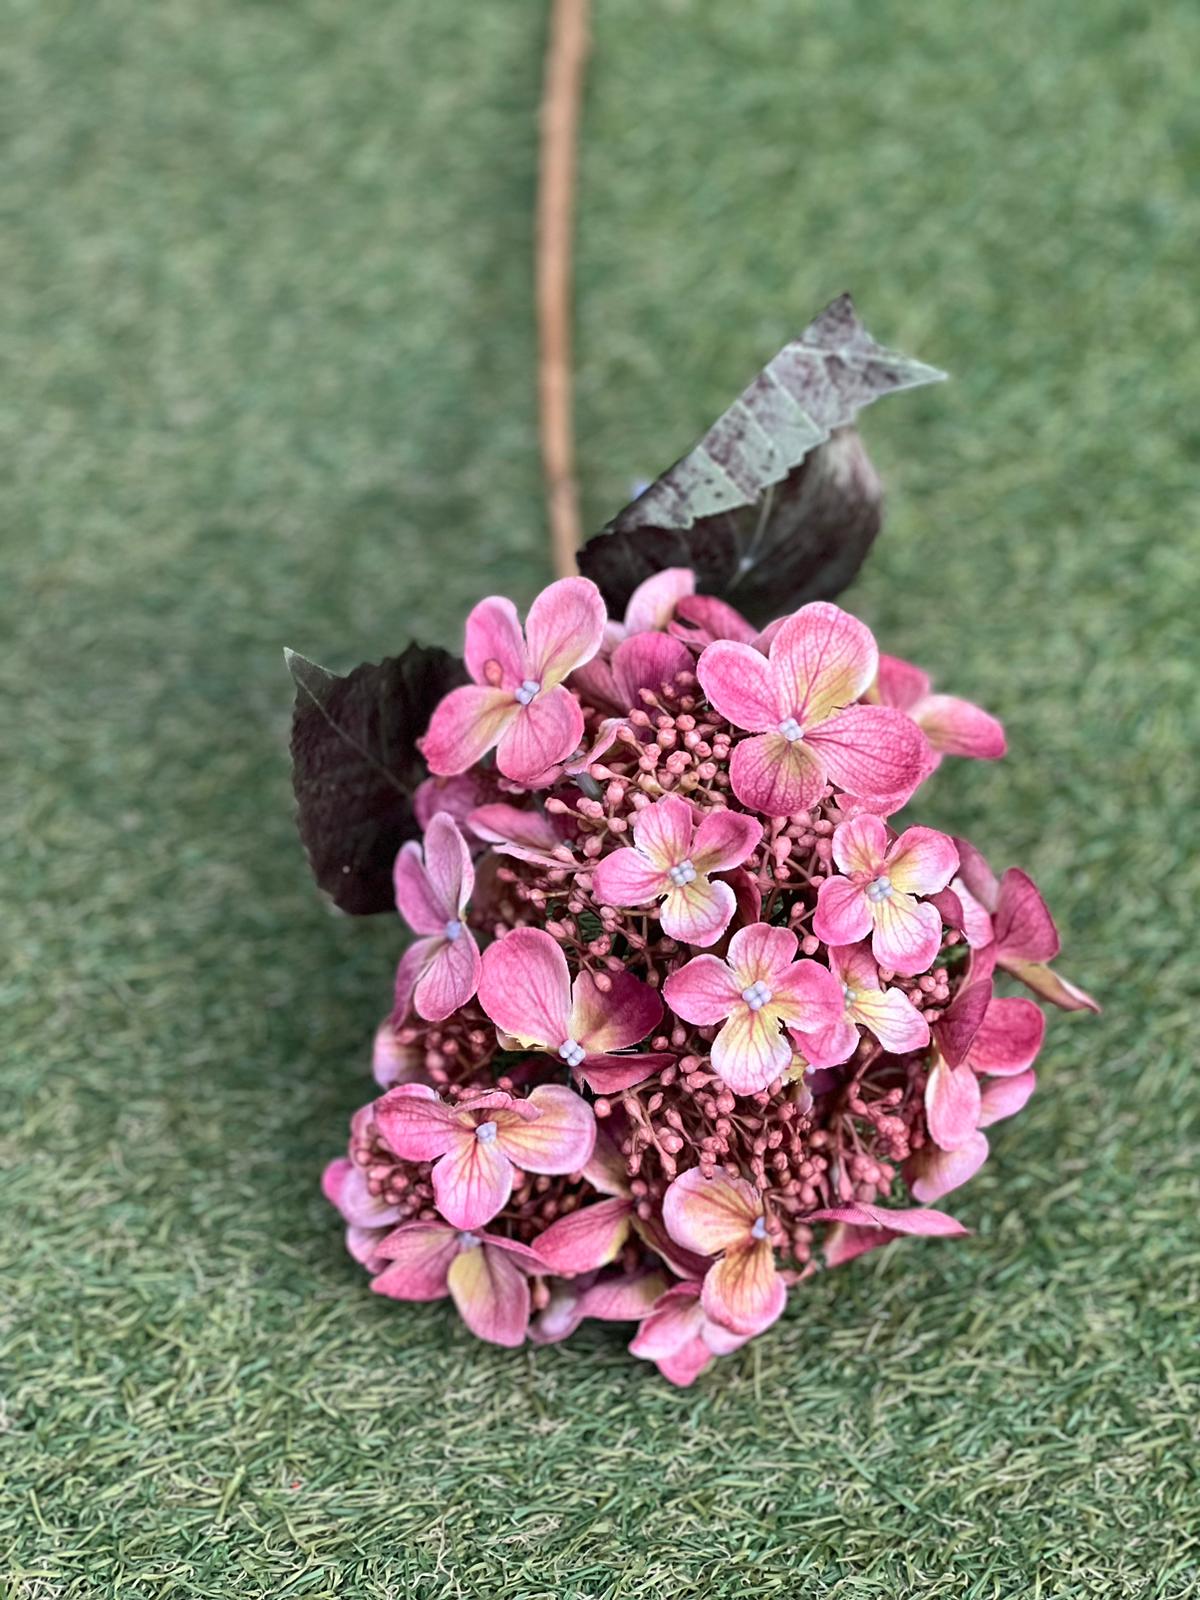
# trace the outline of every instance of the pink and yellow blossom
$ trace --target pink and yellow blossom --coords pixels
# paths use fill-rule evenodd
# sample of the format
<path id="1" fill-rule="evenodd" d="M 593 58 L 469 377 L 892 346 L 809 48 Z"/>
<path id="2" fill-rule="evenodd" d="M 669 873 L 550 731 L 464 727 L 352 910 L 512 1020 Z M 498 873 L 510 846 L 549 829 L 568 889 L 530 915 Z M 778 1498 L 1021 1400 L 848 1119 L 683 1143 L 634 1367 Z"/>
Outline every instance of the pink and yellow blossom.
<path id="1" fill-rule="evenodd" d="M 455 821 L 446 811 L 433 815 L 424 835 L 424 848 L 415 841 L 405 842 L 395 860 L 393 879 L 397 909 L 418 938 L 403 955 L 396 976 L 396 1011 L 402 1015 L 411 1003 L 425 1020 L 441 1020 L 468 1001 L 475 994 L 480 974 L 480 951 L 464 919 L 476 878 L 470 853 Z"/>
<path id="2" fill-rule="evenodd" d="M 705 1316 L 733 1333 L 747 1338 L 764 1330 L 780 1316 L 786 1302 L 786 1285 L 778 1272 L 761 1194 L 747 1181 L 718 1172 L 709 1178 L 696 1166 L 672 1181 L 663 1198 L 663 1221 L 674 1243 L 701 1256 L 715 1258 L 704 1276 L 701 1297 Z"/>

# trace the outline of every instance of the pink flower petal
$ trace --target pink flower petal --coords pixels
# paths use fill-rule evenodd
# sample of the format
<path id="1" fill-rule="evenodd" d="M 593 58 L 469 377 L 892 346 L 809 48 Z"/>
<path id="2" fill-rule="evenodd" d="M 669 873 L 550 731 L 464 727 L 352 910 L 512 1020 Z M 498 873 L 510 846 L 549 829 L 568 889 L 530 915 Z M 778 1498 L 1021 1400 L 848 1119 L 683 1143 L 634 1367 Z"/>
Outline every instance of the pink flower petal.
<path id="1" fill-rule="evenodd" d="M 927 1208 L 893 1208 L 858 1202 L 845 1204 L 812 1212 L 805 1217 L 805 1221 L 824 1221 L 882 1228 L 899 1234 L 923 1236 L 962 1236 L 970 1232 L 962 1224 L 945 1213 Z"/>
<path id="2" fill-rule="evenodd" d="M 476 684 L 514 691 L 528 675 L 525 646 L 517 611 L 512 601 L 504 597 L 494 596 L 481 600 L 470 612 L 466 625 L 464 658 L 469 674 Z"/>
<path id="3" fill-rule="evenodd" d="M 539 929 L 517 928 L 488 947 L 484 955 L 478 993 L 483 1010 L 498 1028 L 527 1046 L 556 1048 L 568 1038 L 568 1020 L 572 1005 L 570 975 L 565 957 L 552 936 Z"/>
<path id="4" fill-rule="evenodd" d="M 821 762 L 829 780 L 850 793 L 864 797 L 882 796 L 890 798 L 892 811 L 919 786 L 928 771 L 926 740 L 915 724 L 902 713 L 882 706 L 852 705 L 818 726 L 806 730 L 804 737 Z"/>
<path id="5" fill-rule="evenodd" d="M 1031 962 L 1049 962 L 1060 952 L 1060 941 L 1053 919 L 1037 887 L 1024 871 L 1011 867 L 1001 879 L 998 900 L 993 917 L 998 962 L 1005 966 L 1011 957 Z"/>
<path id="6" fill-rule="evenodd" d="M 979 1124 L 981 1128 L 1017 1114 L 1024 1106 L 1036 1088 L 1036 1073 L 1032 1070 L 1027 1070 L 1015 1076 L 993 1079 L 983 1086 Z"/>
<path id="7" fill-rule="evenodd" d="M 908 713 L 928 695 L 931 687 L 928 675 L 918 667 L 900 658 L 880 653 L 876 687 L 879 702 Z"/>
<path id="8" fill-rule="evenodd" d="M 924 1203 L 937 1200 L 969 1181 L 987 1160 L 989 1148 L 986 1136 L 977 1131 L 966 1144 L 954 1151 L 944 1151 L 931 1145 L 921 1150 L 905 1164 L 905 1176 L 914 1198 Z"/>
<path id="9" fill-rule="evenodd" d="M 617 697 L 616 704 L 624 710 L 645 709 L 640 691 L 644 689 L 657 697 L 665 685 L 672 685 L 678 674 L 693 672 L 693 657 L 682 642 L 665 633 L 643 632 L 626 639 L 614 651 L 611 666 Z"/>
<path id="10" fill-rule="evenodd" d="M 786 1303 L 786 1286 L 776 1270 L 772 1246 L 765 1238 L 749 1246 L 732 1249 L 708 1271 L 703 1282 L 702 1305 L 707 1316 L 720 1325 L 740 1335 L 751 1336 L 760 1333 L 780 1316 Z"/>
<path id="11" fill-rule="evenodd" d="M 1006 740 L 1002 724 L 987 712 L 967 701 L 949 696 L 937 694 L 927 696 L 912 714 L 934 750 L 940 753 L 978 759 L 995 760 L 1006 754 Z"/>
<path id="12" fill-rule="evenodd" d="M 675 1178 L 664 1195 L 662 1205 L 663 1220 L 671 1238 L 675 1243 L 702 1256 L 709 1256 L 753 1242 L 752 1229 L 762 1214 L 762 1202 L 753 1186 L 744 1180 L 732 1178 L 721 1171 L 709 1179 L 696 1166 Z"/>
<path id="13" fill-rule="evenodd" d="M 671 1355 L 657 1362 L 659 1374 L 676 1387 L 688 1388 L 713 1360 L 713 1353 L 703 1338 L 695 1336 Z"/>
<path id="14" fill-rule="evenodd" d="M 741 988 L 729 966 L 714 956 L 701 954 L 668 977 L 662 989 L 667 1005 L 680 1017 L 699 1026 L 710 1026 L 723 1020 L 740 1001 Z"/>
<path id="15" fill-rule="evenodd" d="M 612 1262 L 619 1253 L 629 1233 L 633 1202 L 627 1199 L 613 1198 L 586 1205 L 556 1221 L 537 1238 L 533 1247 L 538 1257 L 552 1272 L 568 1275 L 591 1271 Z"/>
<path id="16" fill-rule="evenodd" d="M 469 900 L 474 884 L 474 870 L 469 849 L 453 817 L 445 812 L 438 812 L 430 821 L 424 835 L 424 865 L 436 902 L 447 911 L 447 919 L 459 916 Z"/>
<path id="17" fill-rule="evenodd" d="M 507 1254 L 490 1247 L 468 1247 L 458 1255 L 449 1268 L 448 1286 L 460 1316 L 471 1332 L 485 1341 L 508 1347 L 517 1347 L 524 1342 L 530 1315 L 530 1293 L 527 1279 Z"/>
<path id="18" fill-rule="evenodd" d="M 324 1174 L 323 1188 L 327 1198 L 335 1205 L 344 1220 L 353 1227 L 364 1229 L 386 1228 L 399 1221 L 403 1214 L 397 1206 L 386 1203 L 382 1197 L 371 1193 L 365 1174 L 362 1169 L 347 1161 L 344 1165 L 334 1163 Z"/>
<path id="19" fill-rule="evenodd" d="M 389 1264 L 372 1280 L 371 1291 L 399 1300 L 429 1301 L 441 1298 L 448 1293 L 447 1273 L 460 1248 L 456 1230 L 443 1223 L 417 1221 L 404 1224 L 390 1232 L 376 1247 L 376 1253 Z"/>
<path id="20" fill-rule="evenodd" d="M 435 1163 L 431 1174 L 436 1204 L 441 1215 L 456 1228 L 469 1230 L 481 1227 L 493 1218 L 505 1205 L 512 1190 L 513 1170 L 507 1152 L 501 1148 L 499 1134 L 489 1144 L 472 1132 L 452 1146 L 446 1154 Z"/>
<path id="21" fill-rule="evenodd" d="M 740 867 L 761 843 L 763 832 L 762 824 L 755 818 L 725 808 L 705 813 L 691 841 L 690 858 L 698 873 L 707 875 Z"/>
<path id="22" fill-rule="evenodd" d="M 372 1070 L 376 1083 L 384 1090 L 396 1084 L 409 1081 L 422 1069 L 423 1053 L 414 1047 L 399 1044 L 392 1021 L 390 1017 L 380 1024 L 374 1036 L 372 1058 Z"/>
<path id="23" fill-rule="evenodd" d="M 760 923 L 738 930 L 729 943 L 729 964 L 742 988 L 761 981 L 773 990 L 788 970 L 798 951 L 798 937 L 792 930 Z"/>
<path id="24" fill-rule="evenodd" d="M 413 812 L 419 826 L 424 830 L 437 812 L 447 812 L 462 828 L 473 808 L 478 806 L 489 785 L 490 774 L 471 772 L 447 777 L 430 777 L 419 784 L 413 794 Z"/>
<path id="25" fill-rule="evenodd" d="M 828 954 L 831 969 L 839 982 L 848 986 L 857 994 L 867 990 L 881 990 L 881 982 L 878 969 L 867 942 L 859 942 L 852 945 L 829 947 Z"/>
<path id="26" fill-rule="evenodd" d="M 993 912 L 998 904 L 1000 888 L 999 882 L 983 855 L 966 838 L 956 837 L 954 841 L 959 852 L 961 879 L 970 895 L 974 897 L 986 911 Z"/>
<path id="27" fill-rule="evenodd" d="M 443 1103 L 427 1085 L 412 1083 L 395 1086 L 374 1104 L 373 1118 L 384 1141 L 400 1160 L 436 1161 L 457 1143 L 470 1141 L 473 1135 L 454 1108 Z"/>
<path id="28" fill-rule="evenodd" d="M 600 1193 L 609 1196 L 629 1198 L 630 1192 L 630 1181 L 625 1158 L 612 1138 L 601 1125 L 597 1125 L 596 1139 L 591 1156 L 581 1170 L 583 1178 Z"/>
<path id="29" fill-rule="evenodd" d="M 544 688 L 526 706 L 517 705 L 517 714 L 506 722 L 498 741 L 497 764 L 501 773 L 514 782 L 531 786 L 552 767 L 572 754 L 579 745 L 584 733 L 584 719 L 578 703 L 568 690 L 560 685 Z"/>
<path id="30" fill-rule="evenodd" d="M 855 991 L 856 999 L 851 1008 L 852 1019 L 867 1028 L 887 1051 L 900 1055 L 924 1048 L 930 1041 L 929 1025 L 904 992 L 895 987 L 884 990 Z"/>
<path id="31" fill-rule="evenodd" d="M 812 921 L 813 933 L 821 940 L 831 946 L 852 944 L 868 936 L 873 928 L 872 910 L 863 887 L 844 877 L 834 876 L 821 882 L 818 889 L 818 898 Z"/>
<path id="32" fill-rule="evenodd" d="M 736 900 L 732 888 L 722 881 L 699 876 L 690 883 L 670 889 L 660 909 L 659 920 L 664 933 L 680 942 L 702 948 L 716 943 L 730 923 L 736 909 Z"/>
<path id="33" fill-rule="evenodd" d="M 448 906 L 430 879 L 423 862 L 422 846 L 414 840 L 404 843 L 397 855 L 393 869 L 394 896 L 397 909 L 414 933 L 427 936 L 441 936 L 449 919 L 457 915 L 457 906 Z"/>
<path id="34" fill-rule="evenodd" d="M 808 1033 L 836 1024 L 844 1016 L 845 1002 L 842 987 L 828 969 L 809 959 L 803 959 L 796 962 L 774 978 L 772 984 L 773 1006 L 789 1028 Z"/>
<path id="35" fill-rule="evenodd" d="M 992 983 L 988 980 L 977 980 L 965 984 L 956 994 L 953 1001 L 934 1026 L 934 1033 L 940 1054 L 951 1067 L 956 1067 L 967 1060 L 974 1040 L 992 1003 Z"/>
<path id="36" fill-rule="evenodd" d="M 442 1021 L 469 1001 L 476 991 L 481 971 L 481 958 L 474 938 L 465 925 L 453 940 L 428 941 L 436 947 L 417 980 L 413 989 L 412 1004 L 422 1018 L 429 1021 Z"/>
<path id="37" fill-rule="evenodd" d="M 767 1005 L 756 1012 L 741 1002 L 712 1042 L 710 1056 L 713 1069 L 735 1095 L 754 1094 L 764 1089 L 791 1066 L 794 1052 L 787 1036 L 780 1031 L 780 1018 L 775 1006 Z"/>
<path id="38" fill-rule="evenodd" d="M 971 1141 L 977 1129 L 980 1110 L 980 1086 L 976 1074 L 967 1066 L 953 1068 L 938 1059 L 928 1077 L 924 1099 L 929 1135 L 940 1149 L 957 1150 Z"/>
<path id="39" fill-rule="evenodd" d="M 815 602 L 803 607 L 781 624 L 771 644 L 770 662 L 776 683 L 780 718 L 793 715 L 806 731 L 827 721 L 835 712 L 857 700 L 874 681 L 878 662 L 877 647 L 869 629 L 854 616 L 827 602 Z"/>
<path id="40" fill-rule="evenodd" d="M 670 631 L 676 636 L 695 646 L 702 647 L 718 640 L 729 640 L 752 645 L 758 636 L 754 627 L 738 612 L 726 603 L 712 596 L 696 595 L 680 598 L 675 607 L 675 620 L 670 626 Z"/>
<path id="41" fill-rule="evenodd" d="M 907 829 L 890 848 L 886 857 L 886 872 L 896 889 L 913 894 L 931 894 L 945 887 L 958 870 L 959 862 L 958 852 L 951 837 L 932 829 L 918 826 Z"/>
<path id="42" fill-rule="evenodd" d="M 826 1266 L 831 1269 L 846 1264 L 862 1255 L 891 1243 L 901 1235 L 889 1229 L 877 1227 L 863 1227 L 840 1222 L 832 1227 L 824 1240 L 823 1251 Z"/>
<path id="43" fill-rule="evenodd" d="M 734 747 L 730 765 L 730 779 L 734 794 L 740 803 L 767 816 L 788 816 L 809 810 L 819 802 L 826 786 L 826 770 L 823 760 L 811 744 L 803 740 L 790 741 L 777 731 L 742 740 Z"/>
<path id="44" fill-rule="evenodd" d="M 808 1065 L 813 1069 L 822 1070 L 841 1064 L 851 1058 L 858 1046 L 860 1038 L 858 1030 L 848 1018 L 843 1017 L 830 1026 L 800 1034 L 792 1033 L 792 1044 L 803 1056 Z"/>
<path id="45" fill-rule="evenodd" d="M 563 843 L 563 839 L 548 818 L 540 811 L 521 808 L 505 803 L 493 803 L 472 808 L 466 820 L 469 830 L 480 839 L 498 846 L 515 845 L 553 860 L 552 852 Z"/>
<path id="46" fill-rule="evenodd" d="M 606 1054 L 588 1055 L 574 1072 L 596 1095 L 613 1095 L 636 1085 L 675 1062 L 676 1057 L 668 1053 L 647 1052 L 620 1055 Z"/>
<path id="47" fill-rule="evenodd" d="M 633 1355 L 657 1362 L 669 1359 L 694 1340 L 698 1340 L 705 1316 L 700 1300 L 700 1284 L 680 1284 L 668 1291 L 639 1328 L 629 1347 Z"/>
<path id="48" fill-rule="evenodd" d="M 941 944 L 941 919 L 934 907 L 897 892 L 873 906 L 874 929 L 872 936 L 872 951 L 880 966 L 908 976 L 923 973 L 934 963 Z"/>
<path id="49" fill-rule="evenodd" d="M 691 568 L 665 568 L 639 584 L 631 596 L 625 611 L 624 624 L 629 634 L 666 629 L 673 617 L 678 600 L 695 594 L 695 575 Z"/>
<path id="50" fill-rule="evenodd" d="M 993 943 L 994 935 L 991 915 L 977 898 L 968 890 L 962 877 L 956 877 L 949 886 L 958 901 L 960 919 L 957 924 L 965 935 L 968 945 L 974 950 Z M 961 852 L 963 840 L 954 841 Z"/>
<path id="51" fill-rule="evenodd" d="M 664 869 L 656 865 L 639 849 L 625 847 L 602 858 L 592 872 L 593 893 L 598 903 L 623 907 L 631 907 L 649 903 L 670 889 L 670 881 Z"/>
<path id="52" fill-rule="evenodd" d="M 706 646 L 696 665 L 696 672 L 707 699 L 720 715 L 739 728 L 754 733 L 776 728 L 780 721 L 792 713 L 793 708 L 781 709 L 772 664 L 750 645 L 721 640 Z"/>
<path id="53" fill-rule="evenodd" d="M 1030 1067 L 1038 1055 L 1045 1034 L 1045 1016 L 1033 1001 L 1018 997 L 993 998 L 969 1047 L 969 1064 L 979 1074 L 1012 1077 Z"/>
<path id="54" fill-rule="evenodd" d="M 626 1049 L 641 1042 L 659 1025 L 663 1014 L 662 998 L 658 992 L 626 971 L 610 974 L 611 986 L 607 992 L 600 991 L 590 974 L 581 972 L 576 978 L 572 990 L 572 1007 L 568 1020 L 568 1036 L 584 1047 L 590 1056 Z"/>
<path id="55" fill-rule="evenodd" d="M 426 967 L 436 953 L 441 941 L 436 935 L 426 938 L 415 940 L 404 953 L 397 967 L 394 985 L 393 1019 L 398 1023 L 408 1015 L 416 985 Z"/>
<path id="56" fill-rule="evenodd" d="M 505 1155 L 522 1168 L 536 1173 L 559 1174 L 580 1171 L 592 1155 L 596 1134 L 596 1125 L 591 1106 L 563 1084 L 546 1084 L 533 1088 L 526 1102 L 540 1113 L 534 1120 L 499 1126 L 495 1143 Z"/>
<path id="57" fill-rule="evenodd" d="M 883 871 L 891 837 L 886 825 L 878 816 L 864 813 L 840 824 L 835 830 L 831 842 L 833 859 L 840 871 L 848 875 L 876 875 Z"/>
<path id="58" fill-rule="evenodd" d="M 427 764 L 433 774 L 444 776 L 460 774 L 480 760 L 498 741 L 521 709 L 512 692 L 508 690 L 468 685 L 451 691 L 435 709 L 421 746 Z"/>
<path id="59" fill-rule="evenodd" d="M 1006 956 L 1004 968 L 1043 998 L 1065 1011 L 1088 1010 L 1099 1015 L 1101 1009 L 1099 1003 L 1085 991 L 1057 973 L 1045 964 L 1022 961 Z"/>
<path id="60" fill-rule="evenodd" d="M 601 646 L 607 620 L 604 603 L 595 584 L 584 577 L 560 579 L 542 591 L 533 602 L 527 617 L 525 629 L 532 677 L 547 688 L 561 683 L 573 669 L 591 660 Z"/>
<path id="61" fill-rule="evenodd" d="M 581 1311 L 583 1316 L 606 1321 L 642 1320 L 667 1290 L 667 1281 L 660 1272 L 650 1271 L 631 1276 L 603 1279 L 584 1290 L 581 1299 Z"/>
<path id="62" fill-rule="evenodd" d="M 656 867 L 664 872 L 688 859 L 690 855 L 696 818 L 691 805 L 679 795 L 665 795 L 659 800 L 636 813 L 633 823 L 633 837 L 638 850 Z"/>

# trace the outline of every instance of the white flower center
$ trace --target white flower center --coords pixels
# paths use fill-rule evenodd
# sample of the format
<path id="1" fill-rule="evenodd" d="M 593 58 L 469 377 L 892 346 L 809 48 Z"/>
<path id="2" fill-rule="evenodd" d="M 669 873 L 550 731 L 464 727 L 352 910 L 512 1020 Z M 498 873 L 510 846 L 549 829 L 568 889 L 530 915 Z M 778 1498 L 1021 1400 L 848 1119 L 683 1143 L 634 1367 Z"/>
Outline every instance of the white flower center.
<path id="1" fill-rule="evenodd" d="M 760 1010 L 772 1000 L 772 993 L 763 982 L 757 981 L 742 991 L 741 997 L 751 1010 L 756 1012 Z"/>
<path id="2" fill-rule="evenodd" d="M 479 1236 L 473 1233 L 465 1231 L 460 1231 L 457 1236 L 457 1242 L 460 1250 L 465 1250 L 478 1247 L 482 1242 Z"/>
<path id="3" fill-rule="evenodd" d="M 764 1217 L 760 1216 L 755 1219 L 751 1229 L 751 1237 L 757 1240 L 761 1240 L 765 1238 L 767 1233 L 765 1219 Z"/>
<path id="4" fill-rule="evenodd" d="M 448 941 L 453 942 L 459 938 L 463 931 L 463 925 L 460 919 L 451 919 L 446 924 L 444 930 L 444 936 Z"/>
<path id="5" fill-rule="evenodd" d="M 790 716 L 779 722 L 777 730 L 788 742 L 795 742 L 802 738 L 802 729 L 795 717 Z"/>
<path id="6" fill-rule="evenodd" d="M 579 1066 L 585 1058 L 586 1052 L 580 1044 L 572 1039 L 566 1039 L 560 1044 L 558 1052 L 561 1058 L 572 1068 Z"/>
<path id="7" fill-rule="evenodd" d="M 668 872 L 669 879 L 675 887 L 683 887 L 693 882 L 697 876 L 697 872 L 691 860 L 687 859 L 671 867 Z"/>
<path id="8" fill-rule="evenodd" d="M 886 900 L 891 897 L 894 891 L 890 878 L 885 875 L 880 875 L 866 888 L 866 895 L 869 901 L 876 904 Z"/>
<path id="9" fill-rule="evenodd" d="M 476 1140 L 482 1144 L 489 1144 L 495 1140 L 497 1135 L 497 1124 L 493 1121 L 486 1121 L 477 1126 L 475 1132 Z"/>
<path id="10" fill-rule="evenodd" d="M 539 692 L 541 685 L 537 680 L 525 679 L 515 692 L 516 699 L 523 706 L 527 706 Z"/>
<path id="11" fill-rule="evenodd" d="M 843 985 L 843 990 L 844 1002 L 847 1009 L 851 1008 L 857 1003 L 857 992 L 848 985 Z"/>

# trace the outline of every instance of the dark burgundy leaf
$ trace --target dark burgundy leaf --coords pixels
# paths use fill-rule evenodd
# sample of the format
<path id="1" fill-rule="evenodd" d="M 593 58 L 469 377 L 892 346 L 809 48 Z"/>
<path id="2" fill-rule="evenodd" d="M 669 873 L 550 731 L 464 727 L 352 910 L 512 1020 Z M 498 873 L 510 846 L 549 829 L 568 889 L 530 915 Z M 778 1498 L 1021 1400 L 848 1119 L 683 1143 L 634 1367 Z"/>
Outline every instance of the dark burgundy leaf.
<path id="1" fill-rule="evenodd" d="M 341 909 L 359 916 L 393 909 L 392 864 L 403 841 L 419 834 L 410 799 L 416 787 L 428 774 L 416 744 L 441 696 L 466 680 L 462 663 L 443 649 L 413 643 L 399 656 L 360 666 L 343 678 L 288 650 L 284 654 L 296 686 L 291 745 L 298 828 L 315 877 Z"/>
<path id="2" fill-rule="evenodd" d="M 878 346 L 859 321 L 849 295 L 842 295 L 772 360 L 686 457 L 667 470 L 579 553 L 579 570 L 599 584 L 611 614 L 620 617 L 636 585 L 667 566 L 692 566 L 701 592 L 720 596 L 758 625 L 809 600 L 834 597 L 853 579 L 879 530 L 882 512 L 881 486 L 852 423 L 859 410 L 886 393 L 942 379 L 942 372 Z"/>

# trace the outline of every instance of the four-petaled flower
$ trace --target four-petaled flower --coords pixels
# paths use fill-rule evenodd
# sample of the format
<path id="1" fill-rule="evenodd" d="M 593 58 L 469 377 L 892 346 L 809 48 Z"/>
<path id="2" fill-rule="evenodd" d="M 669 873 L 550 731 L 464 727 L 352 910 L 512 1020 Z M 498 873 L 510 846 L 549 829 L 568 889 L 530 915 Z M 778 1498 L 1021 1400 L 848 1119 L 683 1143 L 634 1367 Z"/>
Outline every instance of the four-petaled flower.
<path id="1" fill-rule="evenodd" d="M 776 1267 L 761 1194 L 749 1183 L 719 1171 L 709 1178 L 697 1167 L 684 1172 L 670 1184 L 663 1199 L 663 1221 L 673 1242 L 703 1257 L 716 1257 L 703 1278 L 702 1305 L 707 1316 L 736 1335 L 753 1336 L 772 1324 L 780 1316 L 786 1301 L 786 1286 Z"/>
<path id="2" fill-rule="evenodd" d="M 424 851 L 415 840 L 403 844 L 392 870 L 397 908 L 415 934 L 423 935 L 406 950 L 396 974 L 396 1010 L 402 1016 L 411 1002 L 420 1016 L 429 1021 L 441 1021 L 473 997 L 479 981 L 480 957 L 478 947 L 463 918 L 474 886 L 474 870 L 470 852 L 452 816 L 440 811 L 431 820 L 424 836 Z"/>
<path id="3" fill-rule="evenodd" d="M 505 1206 L 513 1186 L 515 1166 L 538 1174 L 564 1174 L 581 1170 L 593 1152 L 596 1130 L 592 1108 L 565 1085 L 548 1084 L 535 1087 L 523 1101 L 497 1089 L 449 1105 L 424 1084 L 402 1084 L 393 1089 L 375 1104 L 374 1119 L 387 1146 L 402 1160 L 433 1162 L 432 1181 L 438 1211 L 456 1228 L 469 1230 L 485 1225 Z"/>
<path id="4" fill-rule="evenodd" d="M 633 822 L 634 847 L 622 848 L 601 859 L 592 874 L 593 894 L 603 904 L 630 908 L 661 899 L 658 915 L 663 931 L 672 938 L 700 947 L 714 944 L 732 920 L 736 906 L 733 888 L 710 875 L 739 867 L 762 841 L 762 826 L 755 818 L 728 810 L 712 810 L 698 820 L 689 802 L 670 793 L 636 813 Z"/>
<path id="5" fill-rule="evenodd" d="M 882 985 L 877 964 L 865 943 L 844 947 L 831 947 L 828 952 L 832 973 L 843 989 L 844 1014 L 836 1023 L 804 1038 L 801 1045 L 808 1063 L 815 1068 L 827 1068 L 848 1060 L 859 1044 L 858 1026 L 865 1027 L 889 1053 L 903 1054 L 926 1047 L 931 1039 L 928 1022 L 901 989 Z"/>
<path id="6" fill-rule="evenodd" d="M 420 1220 L 398 1226 L 377 1245 L 375 1260 L 387 1263 L 371 1281 L 371 1290 L 390 1298 L 409 1301 L 432 1301 L 450 1294 L 464 1323 L 478 1338 L 513 1348 L 524 1342 L 530 1318 L 531 1298 L 527 1275 L 543 1270 L 530 1248 L 508 1238 L 462 1229 L 437 1220 Z"/>
<path id="7" fill-rule="evenodd" d="M 730 1353 L 746 1343 L 750 1335 L 737 1334 L 709 1317 L 703 1306 L 701 1282 L 686 1281 L 674 1285 L 655 1302 L 653 1309 L 641 1324 L 628 1349 L 633 1355 L 654 1362 L 662 1376 L 678 1387 L 688 1387 L 715 1357 Z"/>
<path id="8" fill-rule="evenodd" d="M 926 972 L 937 955 L 941 942 L 942 918 L 937 908 L 914 897 L 942 891 L 958 869 L 958 852 L 950 837 L 925 827 L 912 827 L 891 843 L 887 825 L 877 816 L 861 815 L 839 825 L 832 836 L 832 856 L 842 876 L 834 875 L 821 883 L 812 925 L 815 936 L 833 946 L 855 943 L 870 935 L 873 955 L 882 967 L 908 976 Z"/>
<path id="9" fill-rule="evenodd" d="M 596 586 L 585 578 L 566 578 L 552 584 L 534 599 L 523 634 L 514 604 L 504 597 L 488 597 L 472 609 L 466 625 L 465 663 L 474 683 L 451 691 L 437 706 L 421 746 L 432 773 L 450 776 L 464 771 L 495 746 L 499 771 L 514 782 L 530 785 L 577 749 L 585 729 L 578 701 L 562 683 L 573 670 L 591 659 L 601 644 L 606 620 L 604 603 Z"/>
<path id="10" fill-rule="evenodd" d="M 739 930 L 730 941 L 727 961 L 712 955 L 698 955 L 669 977 L 664 987 L 665 999 L 678 1016 L 701 1027 L 723 1023 L 710 1048 L 712 1066 L 733 1094 L 749 1094 L 761 1091 L 790 1068 L 794 1052 L 783 1027 L 807 1035 L 830 1026 L 840 1018 L 844 1004 L 841 986 L 828 969 L 811 960 L 795 960 L 799 942 L 794 931 L 758 923 Z"/>
<path id="11" fill-rule="evenodd" d="M 518 1048 L 536 1049 L 557 1056 L 598 1094 L 616 1093 L 635 1084 L 675 1060 L 669 1053 L 617 1054 L 646 1039 L 662 1018 L 662 1001 L 655 991 L 625 971 L 609 975 L 609 987 L 603 991 L 589 973 L 582 970 L 572 983 L 565 956 L 553 937 L 541 929 L 517 928 L 488 948 L 484 955 L 479 990 L 479 1003 L 505 1039 Z"/>
<path id="12" fill-rule="evenodd" d="M 875 680 L 878 656 L 875 640 L 864 624 L 831 603 L 816 602 L 803 607 L 778 627 L 766 657 L 749 644 L 723 640 L 707 645 L 695 669 L 708 700 L 723 718 L 756 736 L 735 745 L 729 771 L 733 792 L 743 805 L 772 817 L 807 811 L 818 803 L 828 780 L 857 797 L 886 799 L 893 810 L 914 790 L 928 768 L 925 738 L 907 716 L 888 707 L 854 704 Z"/>
<path id="13" fill-rule="evenodd" d="M 1006 752 L 1006 740 L 1002 724 L 988 712 L 964 699 L 931 692 L 931 680 L 920 668 L 899 658 L 880 654 L 878 676 L 870 698 L 906 713 L 922 731 L 931 749 L 929 771 L 935 770 L 946 754 L 986 760 L 1000 759 Z"/>

